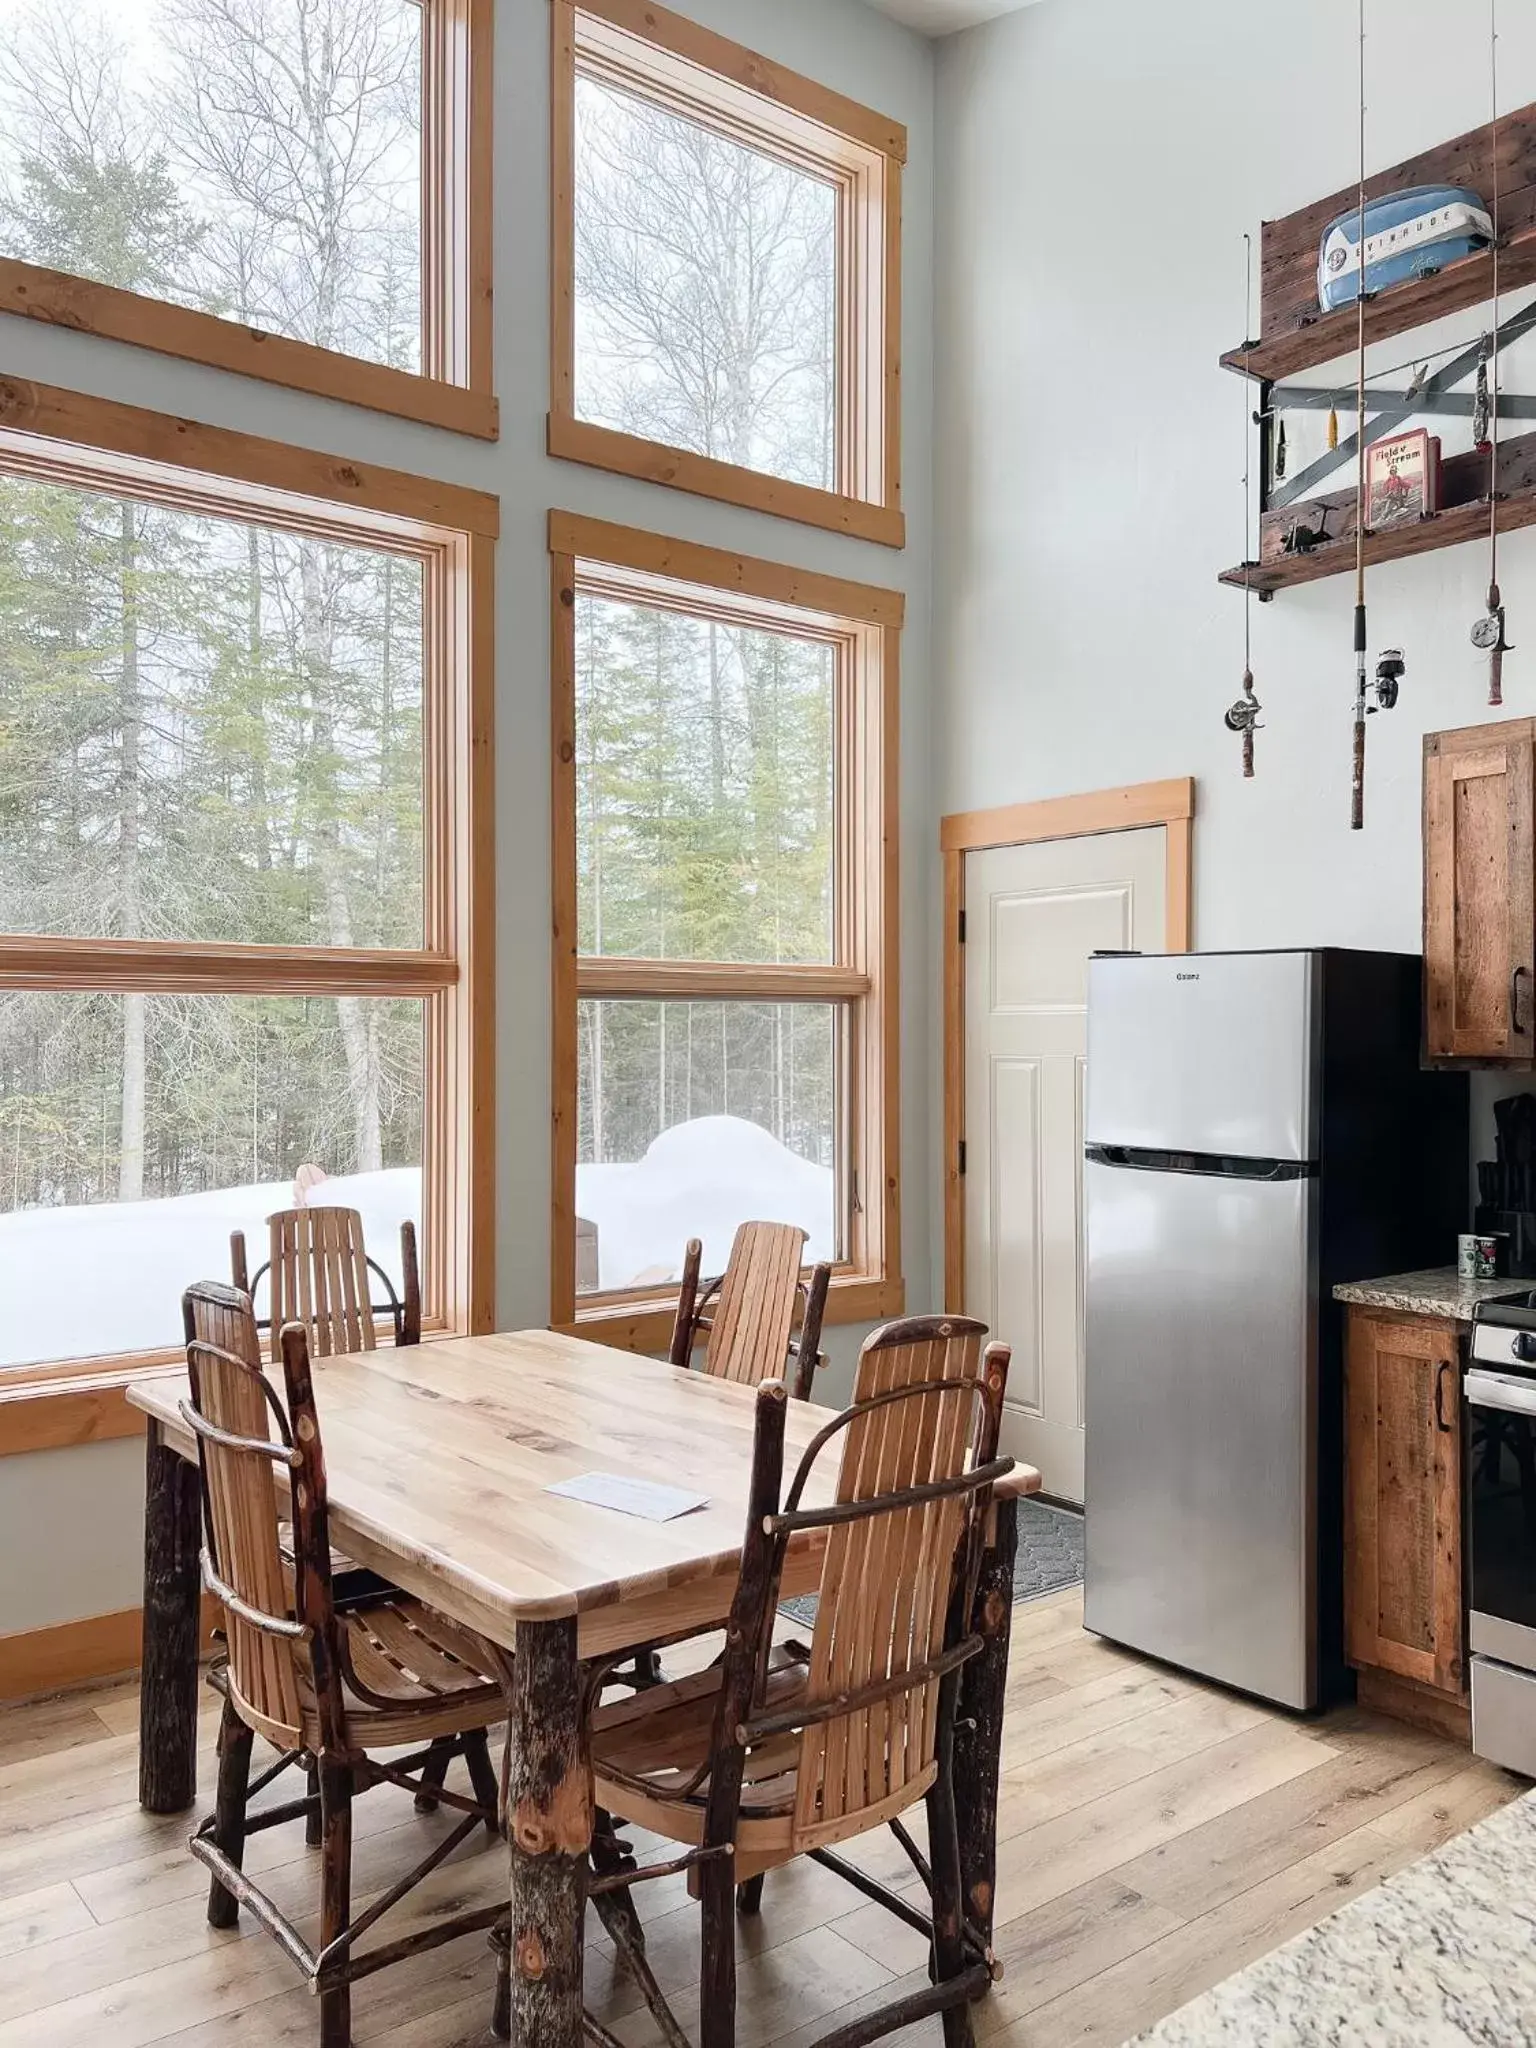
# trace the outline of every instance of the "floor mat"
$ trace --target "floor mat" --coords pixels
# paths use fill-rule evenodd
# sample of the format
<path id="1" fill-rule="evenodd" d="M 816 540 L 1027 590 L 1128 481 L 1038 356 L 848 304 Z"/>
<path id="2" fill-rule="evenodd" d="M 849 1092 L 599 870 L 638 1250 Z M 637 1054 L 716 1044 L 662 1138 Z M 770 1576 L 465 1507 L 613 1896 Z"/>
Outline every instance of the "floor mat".
<path id="1" fill-rule="evenodd" d="M 1083 1575 L 1083 1519 L 1081 1513 L 1027 1497 L 1018 1502 L 1018 1544 L 1013 1587 L 1015 1605 L 1082 1583 Z M 809 1595 L 782 1603 L 781 1610 L 806 1626 L 814 1624 L 818 1597 Z"/>

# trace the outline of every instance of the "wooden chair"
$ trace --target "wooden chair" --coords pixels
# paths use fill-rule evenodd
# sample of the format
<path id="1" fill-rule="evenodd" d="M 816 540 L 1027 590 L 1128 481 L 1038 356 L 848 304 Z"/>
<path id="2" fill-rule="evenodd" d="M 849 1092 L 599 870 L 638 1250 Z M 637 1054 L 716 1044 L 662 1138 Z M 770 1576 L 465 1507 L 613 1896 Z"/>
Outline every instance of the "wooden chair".
<path id="1" fill-rule="evenodd" d="M 497 1832 L 499 1787 L 484 1731 L 505 1714 L 504 1660 L 479 1638 L 393 1589 L 339 1611 L 333 1594 L 324 1461 L 304 1327 L 291 1323 L 280 1332 L 285 1402 L 263 1370 L 257 1326 L 248 1295 L 214 1282 L 188 1289 L 183 1304 L 192 1399 L 180 1411 L 196 1436 L 203 1483 L 205 1584 L 223 1605 L 229 1657 L 215 1679 L 224 1696 L 216 1809 L 192 1839 L 192 1852 L 213 1871 L 207 1913 L 212 1926 L 230 1927 L 245 1904 L 303 1972 L 319 1996 L 321 2048 L 349 2048 L 351 1982 L 454 1937 L 490 1928 L 506 1907 L 459 1914 L 359 1956 L 357 1940 L 479 1826 Z M 474 1798 L 434 1786 L 434 1799 L 466 1815 L 412 1870 L 354 1917 L 350 1902 L 353 1799 L 381 1782 L 418 1790 L 418 1772 L 446 1742 L 466 1759 Z M 317 1810 L 321 1818 L 320 1931 L 315 1947 L 242 1870 L 246 1837 Z M 252 1814 L 249 1799 L 298 1762 L 316 1767 L 318 1792 Z M 274 1466 L 289 1472 L 295 1558 L 283 1554 Z M 279 1761 L 250 1783 L 254 1735 L 276 1747 Z M 415 1743 L 427 1746 L 386 1763 L 372 1752 Z"/>
<path id="2" fill-rule="evenodd" d="M 793 1391 L 797 1398 L 808 1398 L 820 1358 L 819 1343 L 832 1267 L 816 1264 L 807 1283 L 799 1277 L 808 1233 L 797 1226 L 748 1221 L 737 1228 L 725 1274 L 701 1286 L 702 1245 L 697 1238 L 688 1242 L 669 1357 L 672 1365 L 687 1368 L 701 1336 L 705 1344 L 705 1370 L 721 1378 L 753 1386 L 784 1375 L 786 1363 L 794 1367 Z M 799 1332 L 795 1333 L 796 1310 L 800 1311 Z"/>
<path id="3" fill-rule="evenodd" d="M 702 1907 L 701 2048 L 730 2048 L 734 2040 L 736 1886 L 806 1853 L 930 1936 L 931 1984 L 857 2021 L 859 2043 L 938 2012 L 949 2048 L 971 2042 L 968 2006 L 990 1983 L 990 1954 L 964 1917 L 951 1751 L 961 1665 L 983 1646 L 969 1631 L 991 1487 L 1013 1464 L 996 1455 L 1009 1353 L 998 1344 L 979 1354 L 985 1326 L 956 1316 L 898 1321 L 872 1334 L 862 1349 L 853 1404 L 817 1434 L 782 1493 L 786 1390 L 772 1381 L 759 1388 L 751 1494 L 738 1588 L 722 1662 L 706 1671 L 597 1709 L 591 1727 L 596 1802 L 607 1812 L 678 1842 Z M 811 1645 L 772 1645 L 772 1624 L 787 1541 L 812 1528 L 829 1532 Z M 832 1853 L 833 1844 L 889 1823 L 930 1890 L 928 1915 Z M 807 1511 L 799 1505 L 815 1457 L 841 1437 L 836 1505 Z M 929 1854 L 925 1860 L 899 1819 L 920 1798 L 927 1803 Z"/>
<path id="4" fill-rule="evenodd" d="M 391 1317 L 396 1345 L 418 1344 L 421 1334 L 421 1295 L 414 1223 L 404 1220 L 400 1231 L 402 1291 L 398 1293 L 384 1268 L 367 1253 L 360 1212 L 345 1207 L 313 1206 L 278 1212 L 269 1217 L 269 1258 L 249 1277 L 244 1232 L 230 1234 L 232 1285 L 253 1299 L 264 1277 L 268 1280 L 269 1312 L 257 1325 L 269 1332 L 271 1358 L 278 1361 L 282 1328 L 289 1322 L 302 1323 L 308 1334 L 311 1357 L 375 1349 L 377 1317 Z M 385 1299 L 375 1303 L 371 1297 L 375 1277 L 384 1290 Z"/>

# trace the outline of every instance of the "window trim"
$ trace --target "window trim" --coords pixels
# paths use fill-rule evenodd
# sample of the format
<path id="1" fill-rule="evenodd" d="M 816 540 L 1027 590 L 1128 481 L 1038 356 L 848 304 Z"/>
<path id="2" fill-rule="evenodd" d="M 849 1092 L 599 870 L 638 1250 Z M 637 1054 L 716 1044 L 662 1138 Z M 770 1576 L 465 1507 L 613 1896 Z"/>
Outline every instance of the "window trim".
<path id="1" fill-rule="evenodd" d="M 901 403 L 901 182 L 908 141 L 902 125 L 647 0 L 552 0 L 551 123 L 552 154 L 551 401 L 547 432 L 548 454 L 891 546 L 906 545 L 900 479 Z M 575 410 L 575 88 L 579 60 L 714 129 L 816 171 L 840 187 L 838 415 L 840 488 L 821 489 L 585 421 Z"/>
<path id="2" fill-rule="evenodd" d="M 423 135 L 422 168 L 423 370 L 408 371 L 16 258 L 0 257 L 0 311 L 485 439 L 496 439 L 499 432 L 492 363 L 491 141 L 493 0 L 419 0 L 423 13 Z"/>
<path id="3" fill-rule="evenodd" d="M 9 380 L 0 383 L 0 470 L 225 517 L 399 548 L 422 560 L 435 632 L 427 639 L 424 708 L 426 889 L 422 948 L 392 951 L 0 935 L 0 988 L 407 995 L 425 999 L 423 1226 L 430 1247 L 423 1328 L 443 1333 L 479 1333 L 494 1327 L 494 863 L 492 753 L 494 551 L 500 510 L 493 496 L 52 387 Z M 176 1368 L 177 1353 L 160 1351 L 23 1365 L 0 1372 L 0 1454 L 131 1433 L 120 1390 L 132 1378 Z"/>
<path id="4" fill-rule="evenodd" d="M 578 1057 L 577 1004 L 586 995 L 719 998 L 816 998 L 856 1004 L 849 1111 L 852 1158 L 864 1197 L 854 1210 L 848 1260 L 834 1271 L 826 1315 L 830 1322 L 868 1322 L 901 1313 L 899 973 L 899 645 L 905 605 L 902 594 L 555 510 L 550 513 L 552 698 L 552 1082 L 551 1325 L 630 1350 L 664 1347 L 675 1315 L 673 1290 L 627 1290 L 581 1304 L 575 1290 Z M 851 685 L 843 695 L 843 743 L 850 748 L 843 837 L 858 866 L 837 878 L 845 894 L 838 923 L 848 957 L 836 965 L 743 965 L 578 958 L 577 946 L 575 593 L 583 582 L 654 603 L 661 592 L 680 608 L 746 623 L 800 621 L 846 641 Z"/>

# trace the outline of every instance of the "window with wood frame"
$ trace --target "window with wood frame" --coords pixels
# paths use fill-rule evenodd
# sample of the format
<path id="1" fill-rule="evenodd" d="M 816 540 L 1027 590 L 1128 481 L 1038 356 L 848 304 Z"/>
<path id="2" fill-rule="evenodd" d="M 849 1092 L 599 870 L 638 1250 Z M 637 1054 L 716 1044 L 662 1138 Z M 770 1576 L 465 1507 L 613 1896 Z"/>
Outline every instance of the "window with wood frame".
<path id="1" fill-rule="evenodd" d="M 896 768 L 900 595 L 555 512 L 551 517 L 554 643 L 554 1068 L 553 1321 L 643 1347 L 664 1339 L 687 1239 L 701 1237 L 707 1271 L 722 1271 L 737 1223 L 754 1218 L 799 1224 L 808 1231 L 807 1260 L 835 1263 L 830 1315 L 848 1321 L 899 1312 Z"/>
<path id="2" fill-rule="evenodd" d="M 0 1396 L 21 1380 L 66 1381 L 168 1353 L 180 1337 L 180 1291 L 194 1279 L 228 1277 L 230 1230 L 242 1227 L 258 1257 L 273 1210 L 331 1202 L 361 1210 L 372 1254 L 394 1267 L 404 1217 L 422 1233 L 425 1326 L 462 1331 L 490 1325 L 491 1283 L 489 668 L 494 498 L 41 387 L 12 384 L 0 423 Z"/>
<path id="3" fill-rule="evenodd" d="M 904 127 L 645 0 L 553 0 L 553 378 L 550 453 L 896 546 L 904 543 L 899 473 L 900 180 L 907 142 Z"/>
<path id="4" fill-rule="evenodd" d="M 0 309 L 490 438 L 497 432 L 490 359 L 490 0 L 135 0 L 0 0 Z"/>

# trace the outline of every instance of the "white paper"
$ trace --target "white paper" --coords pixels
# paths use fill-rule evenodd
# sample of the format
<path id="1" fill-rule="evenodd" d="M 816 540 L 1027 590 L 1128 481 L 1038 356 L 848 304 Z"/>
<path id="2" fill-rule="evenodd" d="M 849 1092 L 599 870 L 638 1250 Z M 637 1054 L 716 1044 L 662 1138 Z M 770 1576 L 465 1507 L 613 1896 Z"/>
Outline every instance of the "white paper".
<path id="1" fill-rule="evenodd" d="M 668 1522 L 708 1505 L 708 1498 L 673 1486 L 613 1473 L 589 1472 L 545 1487 L 549 1493 L 594 1504 L 653 1522 Z"/>

